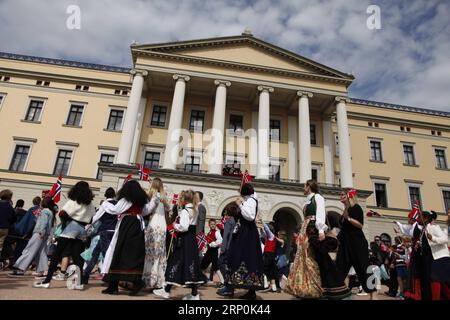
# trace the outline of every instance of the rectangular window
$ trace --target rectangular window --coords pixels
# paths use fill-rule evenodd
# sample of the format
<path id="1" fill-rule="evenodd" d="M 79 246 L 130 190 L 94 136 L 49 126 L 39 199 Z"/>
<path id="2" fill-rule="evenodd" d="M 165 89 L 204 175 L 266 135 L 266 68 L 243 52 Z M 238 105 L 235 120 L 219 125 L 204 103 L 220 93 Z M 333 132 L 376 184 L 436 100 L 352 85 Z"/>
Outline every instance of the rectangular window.
<path id="1" fill-rule="evenodd" d="M 450 208 L 450 191 L 448 190 L 444 190 L 442 191 L 443 195 L 443 198 L 444 202 L 445 212 L 449 212 L 448 211 Z"/>
<path id="2" fill-rule="evenodd" d="M 24 145 L 16 145 L 11 163 L 9 169 L 11 171 L 24 171 L 25 166 L 28 156 L 30 150 L 30 146 Z"/>
<path id="3" fill-rule="evenodd" d="M 436 163 L 437 168 L 442 169 L 447 169 L 447 164 L 445 154 L 445 149 L 435 149 Z"/>
<path id="4" fill-rule="evenodd" d="M 112 154 L 101 154 L 100 161 L 98 162 L 102 163 L 113 164 L 115 156 Z M 102 179 L 102 171 L 99 167 L 97 174 L 97 179 Z"/>
<path id="5" fill-rule="evenodd" d="M 154 105 L 153 110 L 151 121 L 151 126 L 165 127 L 167 111 L 167 107 L 158 105 Z"/>
<path id="6" fill-rule="evenodd" d="M 243 116 L 241 115 L 235 115 L 231 114 L 229 120 L 229 133 L 237 135 L 242 135 L 243 133 Z"/>
<path id="7" fill-rule="evenodd" d="M 371 160 L 378 161 L 383 161 L 381 147 L 381 142 L 379 141 L 370 141 L 371 159 Z"/>
<path id="8" fill-rule="evenodd" d="M 270 120 L 270 139 L 273 140 L 279 141 L 280 139 L 280 120 Z"/>
<path id="9" fill-rule="evenodd" d="M 205 112 L 203 111 L 196 110 L 192 110 L 191 113 L 189 128 L 189 130 L 203 132 L 204 122 L 205 116 Z"/>
<path id="10" fill-rule="evenodd" d="M 39 100 L 31 100 L 26 114 L 25 120 L 35 122 L 40 121 L 42 111 L 44 102 Z"/>
<path id="11" fill-rule="evenodd" d="M 317 182 L 318 180 L 318 170 L 316 169 L 312 169 L 311 174 L 311 178 Z"/>
<path id="12" fill-rule="evenodd" d="M 339 156 L 339 141 L 338 136 L 339 135 L 335 134 L 335 154 L 338 158 Z"/>
<path id="13" fill-rule="evenodd" d="M 1 108 L 3 100 L 4 100 L 4 95 L 0 94 L 0 108 Z"/>
<path id="14" fill-rule="evenodd" d="M 84 106 L 82 105 L 78 105 L 72 104 L 70 107 L 70 109 L 66 124 L 67 125 L 71 126 L 75 126 L 79 127 L 81 124 L 81 120 L 83 112 Z"/>
<path id="15" fill-rule="evenodd" d="M 200 156 L 190 155 L 186 157 L 185 168 L 185 172 L 198 173 L 200 172 Z"/>
<path id="16" fill-rule="evenodd" d="M 418 187 L 413 186 L 409 186 L 409 192 L 411 207 L 418 201 L 420 204 L 420 208 L 422 208 L 422 204 L 420 192 L 420 188 Z"/>
<path id="17" fill-rule="evenodd" d="M 160 157 L 160 153 L 158 152 L 148 151 L 145 153 L 144 166 L 146 168 L 157 168 L 159 167 Z"/>
<path id="18" fill-rule="evenodd" d="M 59 152 L 58 153 L 53 173 L 55 175 L 68 175 L 70 163 L 72 157 L 72 153 L 74 153 L 70 150 L 61 149 L 57 151 Z"/>
<path id="19" fill-rule="evenodd" d="M 310 141 L 311 145 L 315 145 L 317 144 L 316 131 L 316 125 L 312 124 L 310 124 Z"/>
<path id="20" fill-rule="evenodd" d="M 269 167 L 269 179 L 275 181 L 280 181 L 280 166 L 277 164 L 271 164 L 270 162 Z"/>
<path id="21" fill-rule="evenodd" d="M 414 147 L 411 145 L 403 145 L 404 159 L 405 162 L 404 163 L 408 165 L 414 165 L 416 164 L 414 154 Z"/>
<path id="22" fill-rule="evenodd" d="M 386 184 L 382 183 L 375 183 L 375 188 L 376 206 L 379 207 L 386 208 L 388 207 L 387 203 L 387 199 Z"/>
<path id="23" fill-rule="evenodd" d="M 110 130 L 118 131 L 121 130 L 122 123 L 124 111 L 122 110 L 111 110 L 110 113 L 107 129 Z"/>

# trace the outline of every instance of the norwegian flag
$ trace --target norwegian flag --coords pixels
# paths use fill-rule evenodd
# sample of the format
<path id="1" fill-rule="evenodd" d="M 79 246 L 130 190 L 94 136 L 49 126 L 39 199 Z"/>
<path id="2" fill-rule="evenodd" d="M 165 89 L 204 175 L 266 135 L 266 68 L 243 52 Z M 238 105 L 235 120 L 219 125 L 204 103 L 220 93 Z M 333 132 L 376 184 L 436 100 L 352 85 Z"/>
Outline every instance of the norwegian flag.
<path id="1" fill-rule="evenodd" d="M 375 217 L 373 216 L 382 217 L 380 216 L 382 215 L 377 212 L 373 210 L 369 210 L 367 213 L 367 217 Z"/>
<path id="2" fill-rule="evenodd" d="M 177 194 L 173 194 L 172 199 L 172 204 L 177 204 L 177 203 L 179 199 L 179 195 Z"/>
<path id="3" fill-rule="evenodd" d="M 244 174 L 242 174 L 241 182 L 241 186 L 245 185 L 245 184 L 253 182 L 252 181 L 252 179 L 248 172 L 248 170 L 245 170 Z"/>
<path id="4" fill-rule="evenodd" d="M 122 186 L 122 188 L 125 184 L 126 183 L 132 179 L 132 174 L 128 174 L 126 178 L 124 180 Z"/>
<path id="5" fill-rule="evenodd" d="M 173 224 L 171 224 L 167 226 L 167 229 L 171 235 L 172 238 L 176 238 L 177 237 L 176 232 L 174 228 Z"/>
<path id="6" fill-rule="evenodd" d="M 224 216 L 221 221 L 221 222 L 217 224 L 217 228 L 221 231 L 225 230 L 224 229 L 224 228 L 226 221 L 231 217 L 227 216 Z"/>
<path id="7" fill-rule="evenodd" d="M 55 203 L 57 203 L 60 201 L 62 185 L 62 176 L 60 175 L 56 183 L 54 184 L 50 193 L 50 196 Z"/>
<path id="8" fill-rule="evenodd" d="M 138 163 L 137 165 L 138 169 L 139 176 L 140 180 L 144 181 L 148 181 L 149 180 L 149 176 L 151 172 L 151 170 Z"/>
<path id="9" fill-rule="evenodd" d="M 420 205 L 419 201 L 415 201 L 417 202 L 414 204 L 412 209 L 408 215 L 408 219 L 411 219 L 415 221 L 419 221 L 420 216 L 421 214 Z"/>
<path id="10" fill-rule="evenodd" d="M 203 232 L 201 232 L 197 235 L 196 240 L 197 238 L 197 243 L 199 251 L 202 251 L 204 248 L 208 243 L 206 238 Z"/>

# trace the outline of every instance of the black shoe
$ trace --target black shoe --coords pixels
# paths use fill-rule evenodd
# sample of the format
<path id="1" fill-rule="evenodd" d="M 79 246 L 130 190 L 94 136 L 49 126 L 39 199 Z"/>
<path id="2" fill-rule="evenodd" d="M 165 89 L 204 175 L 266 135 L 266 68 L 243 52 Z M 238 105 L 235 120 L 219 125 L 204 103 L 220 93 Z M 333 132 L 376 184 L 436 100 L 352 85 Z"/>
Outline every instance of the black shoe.
<path id="1" fill-rule="evenodd" d="M 256 300 L 256 293 L 253 291 L 249 290 L 247 293 L 237 298 L 240 298 L 238 299 L 252 300 Z"/>
<path id="2" fill-rule="evenodd" d="M 102 294 L 117 295 L 118 293 L 118 289 L 114 289 L 108 288 L 103 290 L 102 289 Z"/>
<path id="3" fill-rule="evenodd" d="M 129 296 L 135 296 L 139 295 L 139 292 L 145 287 L 145 283 L 142 281 L 139 282 L 134 284 L 132 289 L 129 294 Z"/>
<path id="4" fill-rule="evenodd" d="M 217 291 L 216 293 L 221 296 L 226 297 L 233 297 L 234 295 L 234 290 L 230 289 L 225 286 L 224 287 L 218 290 Z"/>

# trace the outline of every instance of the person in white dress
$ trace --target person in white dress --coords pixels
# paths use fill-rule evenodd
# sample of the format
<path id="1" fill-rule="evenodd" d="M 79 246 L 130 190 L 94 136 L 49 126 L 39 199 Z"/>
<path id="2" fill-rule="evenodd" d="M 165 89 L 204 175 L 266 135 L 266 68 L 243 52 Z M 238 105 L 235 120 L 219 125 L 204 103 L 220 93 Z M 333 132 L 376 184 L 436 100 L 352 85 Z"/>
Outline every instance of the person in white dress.
<path id="1" fill-rule="evenodd" d="M 150 204 L 148 208 L 150 216 L 149 222 L 146 229 L 145 236 L 145 260 L 143 274 L 143 281 L 145 282 L 146 288 L 152 289 L 157 288 L 162 288 L 164 284 L 164 276 L 167 264 L 166 255 L 166 230 L 167 226 L 166 221 L 166 213 L 169 209 L 167 198 L 164 190 L 163 183 L 160 178 L 154 178 L 149 191 Z"/>

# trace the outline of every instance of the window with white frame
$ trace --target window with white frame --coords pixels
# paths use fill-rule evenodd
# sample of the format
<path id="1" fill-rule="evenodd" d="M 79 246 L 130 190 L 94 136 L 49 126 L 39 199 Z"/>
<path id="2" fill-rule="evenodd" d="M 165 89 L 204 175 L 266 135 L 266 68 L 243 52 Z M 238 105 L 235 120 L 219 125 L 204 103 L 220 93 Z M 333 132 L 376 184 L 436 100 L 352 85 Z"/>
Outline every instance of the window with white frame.
<path id="1" fill-rule="evenodd" d="M 279 141 L 281 138 L 281 121 L 276 119 L 271 119 L 270 122 L 270 139 L 272 140 Z"/>
<path id="2" fill-rule="evenodd" d="M 436 166 L 437 168 L 442 169 L 447 169 L 447 162 L 446 160 L 445 149 L 441 148 L 435 148 Z"/>
<path id="3" fill-rule="evenodd" d="M 167 111 L 167 106 L 166 106 L 155 104 L 153 107 L 153 109 L 151 121 L 151 126 L 164 127 L 165 127 L 166 123 Z"/>
<path id="4" fill-rule="evenodd" d="M 243 161 L 243 157 L 242 156 L 238 156 L 234 154 L 227 154 L 225 158 L 225 165 L 223 171 L 224 173 L 233 174 L 240 173 L 242 170 Z"/>
<path id="5" fill-rule="evenodd" d="M 161 153 L 161 152 L 149 150 L 145 152 L 144 163 L 144 167 L 147 168 L 158 168 L 160 163 Z"/>
<path id="6" fill-rule="evenodd" d="M 71 126 L 77 126 L 77 127 L 81 126 L 81 122 L 83 114 L 84 109 L 84 105 L 80 104 L 72 104 L 70 105 L 69 114 L 66 123 L 66 125 Z"/>
<path id="7" fill-rule="evenodd" d="M 442 190 L 443 199 L 444 203 L 444 207 L 446 213 L 447 212 L 450 210 L 450 189 L 446 189 L 448 190 Z"/>
<path id="8" fill-rule="evenodd" d="M 58 150 L 57 157 L 54 168 L 53 173 L 55 175 L 68 175 L 71 161 L 72 160 L 73 150 L 69 149 L 64 149 L 62 148 Z"/>
<path id="9" fill-rule="evenodd" d="M 121 130 L 122 126 L 124 112 L 123 110 L 115 109 L 111 109 L 108 121 L 107 128 L 108 130 L 119 131 Z"/>
<path id="10" fill-rule="evenodd" d="M 414 204 L 419 203 L 420 208 L 422 208 L 422 201 L 421 197 L 420 186 L 416 185 L 408 185 L 409 196 L 411 208 L 412 208 Z"/>
<path id="11" fill-rule="evenodd" d="M 189 127 L 189 130 L 200 132 L 202 132 L 204 127 L 205 117 L 205 111 L 192 109 L 191 112 Z"/>
<path id="12" fill-rule="evenodd" d="M 381 145 L 381 141 L 375 140 L 371 140 L 369 141 L 370 147 L 370 159 L 373 161 L 383 161 L 382 150 Z"/>
<path id="13" fill-rule="evenodd" d="M 312 165 L 311 168 L 311 179 L 313 179 L 317 182 L 320 182 L 320 172 L 321 166 L 319 165 Z"/>
<path id="14" fill-rule="evenodd" d="M 280 181 L 280 163 L 278 162 L 270 162 L 269 165 L 269 179 L 275 181 Z"/>
<path id="15" fill-rule="evenodd" d="M 25 166 L 30 152 L 31 146 L 26 144 L 16 144 L 11 162 L 9 168 L 10 171 L 23 171 L 25 170 Z"/>
<path id="16" fill-rule="evenodd" d="M 36 122 L 40 121 L 44 104 L 44 100 L 38 99 L 31 99 L 29 103 L 27 111 L 24 120 L 29 121 Z"/>
<path id="17" fill-rule="evenodd" d="M 185 158 L 184 167 L 184 171 L 187 172 L 194 173 L 198 173 L 200 172 L 201 160 L 201 156 L 200 154 L 192 153 L 188 153 Z"/>
<path id="18" fill-rule="evenodd" d="M 414 145 L 408 144 L 403 144 L 404 163 L 407 165 L 416 165 L 416 163 L 414 151 Z"/>
<path id="19" fill-rule="evenodd" d="M 243 135 L 243 116 L 241 115 L 234 114 L 230 114 L 229 121 L 229 127 L 228 132 L 229 134 L 238 135 Z"/>
<path id="20" fill-rule="evenodd" d="M 314 124 L 310 124 L 310 141 L 311 145 L 317 145 L 317 140 L 316 129 L 316 125 Z"/>
<path id="21" fill-rule="evenodd" d="M 114 163 L 115 156 L 114 154 L 106 153 L 102 153 L 100 157 L 100 159 L 99 163 L 112 164 Z M 102 179 L 102 175 L 103 173 L 101 169 L 99 167 L 98 169 L 96 178 L 98 179 Z"/>
<path id="22" fill-rule="evenodd" d="M 377 207 L 386 208 L 388 207 L 387 196 L 387 190 L 386 183 L 382 182 L 375 182 L 374 185 L 375 197 L 376 201 L 376 205 Z"/>

